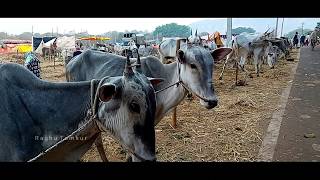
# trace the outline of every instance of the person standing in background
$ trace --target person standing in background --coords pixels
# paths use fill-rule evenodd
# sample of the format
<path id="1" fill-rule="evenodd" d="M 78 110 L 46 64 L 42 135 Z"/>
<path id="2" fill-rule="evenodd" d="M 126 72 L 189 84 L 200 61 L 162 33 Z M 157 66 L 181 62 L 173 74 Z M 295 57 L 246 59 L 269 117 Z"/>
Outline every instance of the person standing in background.
<path id="1" fill-rule="evenodd" d="M 305 44 L 305 40 L 306 36 L 304 35 L 303 34 L 300 38 L 300 47 L 303 47 Z"/>
<path id="2" fill-rule="evenodd" d="M 293 38 L 293 45 L 296 49 L 298 46 L 299 40 L 298 33 L 297 31 Z"/>

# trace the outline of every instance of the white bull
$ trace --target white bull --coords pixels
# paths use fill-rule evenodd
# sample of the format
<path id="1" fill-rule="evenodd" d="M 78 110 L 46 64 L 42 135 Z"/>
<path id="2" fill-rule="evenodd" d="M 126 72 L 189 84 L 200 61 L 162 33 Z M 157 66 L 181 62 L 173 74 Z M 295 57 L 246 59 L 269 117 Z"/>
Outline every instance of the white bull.
<path id="1" fill-rule="evenodd" d="M 310 42 L 312 49 L 313 50 L 316 45 L 318 41 L 318 38 L 320 34 L 320 30 L 317 26 L 314 31 L 310 34 Z"/>
<path id="2" fill-rule="evenodd" d="M 263 63 L 263 58 L 266 54 L 267 47 L 270 45 L 268 39 L 271 37 L 269 37 L 272 32 L 266 32 L 262 34 L 254 34 L 242 33 L 236 36 L 232 42 L 232 51 L 227 57 L 227 58 L 224 63 L 222 71 L 219 78 L 221 81 L 222 79 L 225 67 L 227 63 L 230 59 L 236 59 L 237 63 L 242 70 L 246 72 L 246 76 L 249 73 L 244 67 L 245 64 L 248 57 L 248 56 L 252 55 L 254 61 L 255 71 L 258 78 L 260 72 L 262 61 Z"/>

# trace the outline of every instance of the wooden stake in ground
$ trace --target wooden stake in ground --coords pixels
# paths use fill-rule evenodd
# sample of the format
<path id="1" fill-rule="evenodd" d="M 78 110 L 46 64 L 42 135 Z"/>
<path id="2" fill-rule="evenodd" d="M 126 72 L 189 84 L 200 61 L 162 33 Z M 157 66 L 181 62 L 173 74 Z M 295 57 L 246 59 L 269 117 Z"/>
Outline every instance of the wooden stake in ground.
<path id="1" fill-rule="evenodd" d="M 238 71 L 239 67 L 238 69 L 238 63 L 236 61 L 236 77 L 235 86 L 237 86 L 238 82 L 237 78 L 238 80 Z"/>
<path id="2" fill-rule="evenodd" d="M 176 112 L 177 108 L 174 108 L 172 118 L 173 122 L 172 120 L 172 126 L 175 130 L 177 126 L 176 119 Z"/>

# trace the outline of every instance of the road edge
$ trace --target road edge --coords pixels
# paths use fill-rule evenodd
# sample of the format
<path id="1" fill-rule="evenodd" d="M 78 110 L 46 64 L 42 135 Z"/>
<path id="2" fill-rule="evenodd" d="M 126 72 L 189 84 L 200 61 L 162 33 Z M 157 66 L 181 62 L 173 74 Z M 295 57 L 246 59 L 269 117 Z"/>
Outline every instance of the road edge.
<path id="1" fill-rule="evenodd" d="M 282 92 L 278 105 L 278 109 L 277 109 L 273 112 L 272 117 L 269 124 L 261 146 L 259 150 L 257 161 L 262 161 L 271 162 L 273 159 L 275 149 L 279 135 L 280 130 L 283 117 L 286 107 L 291 89 L 296 71 L 298 66 L 300 62 L 300 57 L 301 49 L 299 49 L 299 52 L 297 57 L 298 61 L 293 67 L 292 70 L 292 74 L 290 75 L 291 83 L 290 80 L 287 86 Z"/>

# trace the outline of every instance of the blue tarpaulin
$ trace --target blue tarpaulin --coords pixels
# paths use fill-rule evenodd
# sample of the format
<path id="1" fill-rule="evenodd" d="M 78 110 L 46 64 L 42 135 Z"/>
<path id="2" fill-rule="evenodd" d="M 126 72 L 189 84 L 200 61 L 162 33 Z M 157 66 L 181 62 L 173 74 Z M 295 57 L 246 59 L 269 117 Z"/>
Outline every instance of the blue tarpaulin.
<path id="1" fill-rule="evenodd" d="M 40 44 L 43 39 L 44 42 L 45 43 L 57 37 L 52 37 L 54 36 L 50 37 L 33 37 L 33 50 L 36 50 Z"/>

